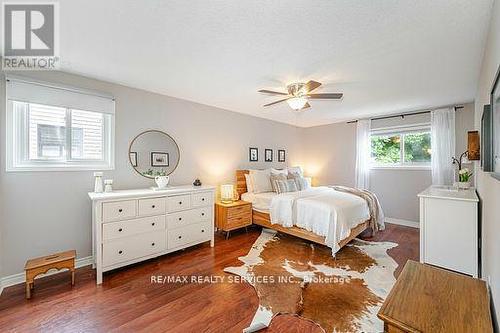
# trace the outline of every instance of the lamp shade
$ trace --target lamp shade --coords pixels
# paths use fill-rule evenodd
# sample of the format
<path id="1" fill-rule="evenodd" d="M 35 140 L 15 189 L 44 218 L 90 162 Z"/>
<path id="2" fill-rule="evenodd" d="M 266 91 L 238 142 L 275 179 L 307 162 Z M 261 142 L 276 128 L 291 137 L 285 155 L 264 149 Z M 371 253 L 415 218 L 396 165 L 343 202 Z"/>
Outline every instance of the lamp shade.
<path id="1" fill-rule="evenodd" d="M 231 184 L 224 184 L 226 185 L 221 185 L 221 201 L 224 203 L 229 203 L 233 201 L 234 191 L 234 186 Z"/>
<path id="2" fill-rule="evenodd" d="M 302 109 L 305 105 L 307 102 L 307 98 L 303 97 L 295 97 L 287 100 L 288 105 L 292 108 L 292 109 L 297 111 Z"/>

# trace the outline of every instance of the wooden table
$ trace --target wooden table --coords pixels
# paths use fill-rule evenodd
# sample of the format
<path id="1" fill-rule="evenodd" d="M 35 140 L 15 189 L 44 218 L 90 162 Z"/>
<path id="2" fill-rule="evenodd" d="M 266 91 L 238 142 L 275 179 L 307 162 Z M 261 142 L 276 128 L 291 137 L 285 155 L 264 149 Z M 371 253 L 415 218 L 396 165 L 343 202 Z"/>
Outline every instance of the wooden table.
<path id="1" fill-rule="evenodd" d="M 31 298 L 31 290 L 34 289 L 34 281 L 35 277 L 41 274 L 47 273 L 49 270 L 54 269 L 60 270 L 63 269 L 69 269 L 71 272 L 71 284 L 74 285 L 75 281 L 74 273 L 75 271 L 75 264 L 76 250 L 70 250 L 68 251 L 62 252 L 42 257 L 31 259 L 27 261 L 25 266 L 26 278 L 26 298 L 29 299 Z"/>
<path id="2" fill-rule="evenodd" d="M 474 278 L 410 260 L 406 264 L 389 295 L 383 304 L 377 316 L 384 321 L 384 330 L 389 333 L 412 332 L 447 332 L 463 333 L 480 332 L 484 333 L 493 332 L 491 318 L 489 297 L 485 282 Z"/>

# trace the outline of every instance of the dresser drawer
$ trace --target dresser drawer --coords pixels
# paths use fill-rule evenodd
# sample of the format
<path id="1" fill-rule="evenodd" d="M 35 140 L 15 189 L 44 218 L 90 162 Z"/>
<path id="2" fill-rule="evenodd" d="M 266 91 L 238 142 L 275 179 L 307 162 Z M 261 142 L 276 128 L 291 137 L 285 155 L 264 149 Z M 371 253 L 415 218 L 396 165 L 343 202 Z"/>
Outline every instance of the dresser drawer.
<path id="1" fill-rule="evenodd" d="M 208 206 L 210 207 L 205 207 L 194 209 L 192 211 L 192 217 L 195 222 L 210 221 L 212 220 L 212 206 Z"/>
<path id="2" fill-rule="evenodd" d="M 182 227 L 191 224 L 195 223 L 197 221 L 193 218 L 194 216 L 194 211 L 190 210 L 186 210 L 188 211 L 183 211 L 171 213 L 167 215 L 166 220 L 167 218 L 167 227 L 168 229 L 172 229 Z"/>
<path id="3" fill-rule="evenodd" d="M 252 222 L 252 213 L 250 205 L 244 205 L 240 206 L 228 208 L 227 215 L 226 228 L 232 228 L 241 227 L 250 225 Z"/>
<path id="4" fill-rule="evenodd" d="M 103 224 L 103 241 L 105 241 L 135 235 L 137 234 L 150 232 L 158 230 L 164 230 L 166 224 L 165 219 L 165 215 L 161 216 L 156 216 L 143 218 L 124 221 L 114 222 Z"/>
<path id="5" fill-rule="evenodd" d="M 160 198 L 143 199 L 139 199 L 138 204 L 139 216 L 158 215 L 165 214 L 166 208 L 166 200 L 165 196 Z"/>
<path id="6" fill-rule="evenodd" d="M 167 231 L 168 245 L 169 249 L 180 247 L 193 242 L 207 240 L 211 239 L 211 235 L 212 227 L 210 222 L 204 222 L 188 225 L 180 228 L 169 230 Z"/>
<path id="7" fill-rule="evenodd" d="M 137 202 L 136 200 L 126 200 L 128 201 L 108 202 L 103 204 L 103 221 L 106 222 L 132 218 L 137 216 L 136 208 Z"/>
<path id="8" fill-rule="evenodd" d="M 168 197 L 167 200 L 167 210 L 168 212 L 172 212 L 184 210 L 192 208 L 191 207 L 191 196 L 192 195 L 188 194 L 187 195 L 183 195 Z"/>
<path id="9" fill-rule="evenodd" d="M 165 230 L 159 230 L 154 232 L 123 238 L 108 242 L 103 244 L 103 266 L 105 267 L 136 259 L 156 253 L 164 251 L 166 248 Z"/>
<path id="10" fill-rule="evenodd" d="M 199 193 L 196 193 L 192 194 L 192 206 L 194 207 L 211 206 L 213 203 L 213 192 L 203 192 Z"/>

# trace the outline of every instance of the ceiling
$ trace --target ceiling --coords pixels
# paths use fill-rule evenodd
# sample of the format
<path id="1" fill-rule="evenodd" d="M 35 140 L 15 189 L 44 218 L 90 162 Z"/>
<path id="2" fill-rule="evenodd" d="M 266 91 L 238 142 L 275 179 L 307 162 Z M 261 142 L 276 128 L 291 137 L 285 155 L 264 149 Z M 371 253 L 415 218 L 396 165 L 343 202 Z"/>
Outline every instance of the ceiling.
<path id="1" fill-rule="evenodd" d="M 488 0 L 445 0 L 315 1 L 242 1 L 200 1 L 72 0 L 60 2 L 60 50 L 62 70 L 273 120 L 306 127 L 377 115 L 408 111 L 472 101 L 475 94 L 492 2 Z M 344 92 L 342 101 L 311 101 L 312 107 L 305 112 L 292 112 L 285 102 L 265 109 L 262 105 L 280 98 L 256 93 L 261 88 L 284 90 L 287 82 L 318 80 L 324 85 L 315 92 Z"/>

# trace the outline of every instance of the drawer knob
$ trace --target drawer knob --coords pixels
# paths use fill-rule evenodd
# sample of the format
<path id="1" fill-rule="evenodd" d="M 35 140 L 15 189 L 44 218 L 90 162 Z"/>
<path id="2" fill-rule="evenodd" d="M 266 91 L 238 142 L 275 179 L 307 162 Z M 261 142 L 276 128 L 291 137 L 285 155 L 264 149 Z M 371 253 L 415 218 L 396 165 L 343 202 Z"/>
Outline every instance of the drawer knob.
<path id="1" fill-rule="evenodd" d="M 205 216 L 205 213 L 200 214 L 203 216 Z"/>
<path id="2" fill-rule="evenodd" d="M 178 239 L 181 239 L 183 237 L 180 235 L 179 234 Z"/>
<path id="3" fill-rule="evenodd" d="M 179 217 L 178 220 L 181 221 L 182 219 L 182 217 Z"/>
<path id="4" fill-rule="evenodd" d="M 124 210 L 120 208 L 118 211 L 119 211 L 120 213 Z"/>
<path id="5" fill-rule="evenodd" d="M 152 208 L 155 208 L 155 205 L 152 205 Z"/>
<path id="6" fill-rule="evenodd" d="M 154 222 L 150 224 L 153 226 L 156 224 Z"/>
<path id="7" fill-rule="evenodd" d="M 206 231 L 203 229 L 200 231 L 203 233 Z"/>
<path id="8" fill-rule="evenodd" d="M 205 201 L 205 198 L 200 199 L 203 201 Z"/>
<path id="9" fill-rule="evenodd" d="M 124 230 L 121 228 L 119 228 L 118 231 L 121 232 Z"/>
<path id="10" fill-rule="evenodd" d="M 119 250 L 118 253 L 121 254 L 124 252 L 121 250 Z"/>
<path id="11" fill-rule="evenodd" d="M 181 205 L 182 203 L 182 201 L 179 201 L 178 204 Z"/>
<path id="12" fill-rule="evenodd" d="M 154 241 L 151 245 L 154 246 L 155 246 L 155 245 Z"/>

